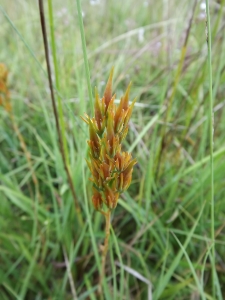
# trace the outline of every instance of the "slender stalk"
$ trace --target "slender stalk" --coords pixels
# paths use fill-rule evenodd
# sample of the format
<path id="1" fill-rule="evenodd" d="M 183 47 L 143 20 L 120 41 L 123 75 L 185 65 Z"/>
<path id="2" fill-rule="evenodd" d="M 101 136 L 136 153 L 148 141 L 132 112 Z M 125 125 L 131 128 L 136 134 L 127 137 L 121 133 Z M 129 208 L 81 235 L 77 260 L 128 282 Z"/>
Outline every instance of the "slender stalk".
<path id="1" fill-rule="evenodd" d="M 111 212 L 109 209 L 107 213 L 104 213 L 106 223 L 105 228 L 105 235 L 104 246 L 102 254 L 102 266 L 100 280 L 99 286 L 101 292 L 102 290 L 103 282 L 105 275 L 105 270 L 106 258 L 108 250 L 109 243 L 110 231 L 110 222 Z"/>
<path id="2" fill-rule="evenodd" d="M 76 0 L 77 4 L 77 8 L 79 24 L 81 37 L 82 42 L 82 46 L 84 61 L 86 77 L 88 88 L 89 99 L 91 103 L 91 112 L 93 116 L 94 114 L 94 105 L 93 101 L 91 83 L 90 78 L 90 74 L 88 60 L 86 47 L 86 43 L 84 29 L 83 22 L 82 11 L 81 7 L 80 0 Z"/>
<path id="3" fill-rule="evenodd" d="M 43 37 L 45 53 L 47 68 L 48 77 L 51 95 L 51 98 L 56 125 L 57 133 L 59 141 L 59 145 L 62 158 L 64 167 L 67 177 L 70 188 L 74 201 L 76 210 L 80 224 L 84 223 L 83 222 L 81 218 L 80 209 L 75 190 L 73 184 L 71 173 L 66 161 L 66 158 L 63 143 L 58 114 L 56 103 L 54 95 L 53 86 L 51 75 L 51 70 L 49 54 L 48 45 L 47 35 L 46 28 L 44 11 L 43 0 L 39 0 L 39 8 L 41 24 Z"/>
<path id="4" fill-rule="evenodd" d="M 207 35 L 208 57 L 208 64 L 209 86 L 209 129 L 210 151 L 210 161 L 211 179 L 210 177 L 211 185 L 211 199 L 210 203 L 211 211 L 210 210 L 211 218 L 211 228 L 212 250 L 212 290 L 213 298 L 216 299 L 215 294 L 215 282 L 216 278 L 215 269 L 215 245 L 214 240 L 215 242 L 214 212 L 214 169 L 213 148 L 213 138 L 214 124 L 213 105 L 213 101 L 212 80 L 212 72 L 211 51 L 211 30 L 210 19 L 209 4 L 209 0 L 206 0 L 206 15 Z"/>
<path id="5" fill-rule="evenodd" d="M 60 85 L 58 67 L 57 57 L 56 50 L 56 45 L 54 31 L 54 20 L 53 15 L 52 0 L 48 0 L 48 6 L 49 16 L 50 26 L 51 44 L 53 59 L 54 68 L 55 80 L 55 84 L 57 91 L 60 91 Z M 64 148 L 65 156 L 67 164 L 69 164 L 69 157 L 68 153 L 67 142 L 65 132 L 65 125 L 63 117 L 63 111 L 61 98 L 57 92 L 57 99 L 59 115 L 59 122 L 61 130 L 63 146 Z"/>

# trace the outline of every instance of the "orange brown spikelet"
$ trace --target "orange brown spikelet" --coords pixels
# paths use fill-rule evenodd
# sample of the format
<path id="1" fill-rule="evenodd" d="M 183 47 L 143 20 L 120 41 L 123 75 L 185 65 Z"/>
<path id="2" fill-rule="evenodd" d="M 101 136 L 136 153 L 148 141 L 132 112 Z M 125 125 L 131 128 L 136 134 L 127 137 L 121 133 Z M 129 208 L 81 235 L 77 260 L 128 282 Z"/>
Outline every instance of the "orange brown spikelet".
<path id="1" fill-rule="evenodd" d="M 121 143 L 128 131 L 128 123 L 130 119 L 135 100 L 129 106 L 129 94 L 131 85 L 129 85 L 125 94 L 121 99 L 117 108 L 114 103 L 115 95 L 112 95 L 112 85 L 113 69 L 112 69 L 107 83 L 103 98 L 101 100 L 96 89 L 95 92 L 94 118 L 90 118 L 87 114 L 83 119 L 89 126 L 89 131 L 90 139 L 87 141 L 89 146 L 89 156 L 90 160 L 87 163 L 92 175 L 90 179 L 93 183 L 93 194 L 92 201 L 96 210 L 101 210 L 103 203 L 111 210 L 117 206 L 119 195 L 129 187 L 132 179 L 133 166 L 136 164 L 136 160 L 132 158 L 130 153 L 121 151 Z"/>
<path id="2" fill-rule="evenodd" d="M 0 106 L 2 106 L 4 107 L 6 111 L 10 112 L 11 110 L 10 96 L 9 91 L 7 85 L 8 71 L 6 67 L 3 63 L 0 63 Z"/>
<path id="3" fill-rule="evenodd" d="M 99 95 L 98 94 L 97 89 L 95 89 L 95 102 L 94 106 L 95 118 L 98 128 L 99 131 L 101 131 L 102 127 L 103 118 L 102 103 L 100 103 Z"/>
<path id="4" fill-rule="evenodd" d="M 112 68 L 110 74 L 105 90 L 104 95 L 104 99 L 106 110 L 107 110 L 109 103 L 112 98 L 112 80 L 113 76 L 114 68 Z"/>
<path id="5" fill-rule="evenodd" d="M 101 195 L 93 186 L 93 192 L 92 201 L 94 206 L 96 210 L 100 210 L 102 207 L 103 203 Z"/>
<path id="6" fill-rule="evenodd" d="M 104 194 L 105 198 L 105 203 L 109 209 L 114 209 L 117 205 L 118 200 L 119 196 L 119 192 L 114 190 L 114 189 L 109 188 L 111 187 L 106 186 Z"/>
<path id="7" fill-rule="evenodd" d="M 100 140 L 98 136 L 96 130 L 97 132 L 96 127 L 92 121 L 93 120 L 89 120 L 89 130 L 90 140 L 88 142 L 91 152 L 93 157 L 97 158 L 99 157 L 100 149 Z"/>

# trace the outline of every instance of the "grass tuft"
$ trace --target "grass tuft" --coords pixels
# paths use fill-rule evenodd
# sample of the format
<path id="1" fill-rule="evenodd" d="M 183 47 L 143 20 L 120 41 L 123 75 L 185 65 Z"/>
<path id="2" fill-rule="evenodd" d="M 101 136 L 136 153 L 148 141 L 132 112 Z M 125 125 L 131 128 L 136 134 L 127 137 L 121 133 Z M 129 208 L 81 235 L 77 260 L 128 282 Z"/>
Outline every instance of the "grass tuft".
<path id="1" fill-rule="evenodd" d="M 79 118 L 87 111 L 92 116 L 92 91 L 96 85 L 103 95 L 109 71 L 113 65 L 116 81 L 113 88 L 116 92 L 115 103 L 118 104 L 125 89 L 132 79 L 131 99 L 137 97 L 123 150 L 131 152 L 138 162 L 134 167 L 131 185 L 119 198 L 117 208 L 111 215 L 111 236 L 108 255 L 105 262 L 106 270 L 103 285 L 103 298 L 108 300 L 121 299 L 225 299 L 224 256 L 224 202 L 225 196 L 224 175 L 225 163 L 224 120 L 225 68 L 224 1 L 138 1 L 131 0 L 119 1 L 44 1 L 46 33 L 52 82 L 66 162 L 80 212 L 76 208 L 60 150 L 48 79 L 38 6 L 35 1 L 2 0 L 0 8 L 0 27 L 1 44 L 0 63 L 5 64 L 9 72 L 7 84 L 13 115 L 13 122 L 4 106 L 0 105 L 0 262 L 0 300 L 17 299 L 99 299 L 98 288 L 105 223 L 101 215 L 95 211 L 91 202 L 93 184 L 89 181 L 90 173 L 85 163 L 88 151 L 88 128 Z M 24 148 L 18 134 L 22 136 Z"/>

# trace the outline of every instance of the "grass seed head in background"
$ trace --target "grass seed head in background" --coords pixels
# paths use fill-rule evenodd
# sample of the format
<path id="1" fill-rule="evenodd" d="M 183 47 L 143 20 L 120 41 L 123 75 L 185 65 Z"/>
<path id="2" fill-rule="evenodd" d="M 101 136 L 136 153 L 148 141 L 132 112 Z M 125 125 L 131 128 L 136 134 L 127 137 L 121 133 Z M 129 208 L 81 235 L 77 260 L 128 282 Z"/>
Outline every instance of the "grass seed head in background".
<path id="1" fill-rule="evenodd" d="M 129 106 L 129 98 L 130 84 L 124 96 L 122 96 L 118 107 L 114 104 L 115 94 L 112 96 L 112 87 L 113 69 L 112 69 L 107 83 L 103 98 L 101 100 L 96 89 L 95 96 L 94 117 L 90 118 L 87 114 L 83 119 L 89 126 L 90 141 L 88 139 L 90 161 L 86 161 L 93 177 L 89 179 L 93 182 L 93 192 L 92 201 L 95 208 L 100 211 L 104 203 L 109 209 L 113 209 L 116 207 L 118 200 L 120 194 L 126 190 L 127 190 L 131 182 L 133 167 L 136 163 L 136 159 L 132 159 L 131 153 L 121 151 L 121 144 L 128 132 L 128 123 L 130 119 L 135 100 Z"/>
<path id="2" fill-rule="evenodd" d="M 0 106 L 3 106 L 7 112 L 11 111 L 10 96 L 9 91 L 7 85 L 8 71 L 6 67 L 3 63 L 0 63 Z"/>

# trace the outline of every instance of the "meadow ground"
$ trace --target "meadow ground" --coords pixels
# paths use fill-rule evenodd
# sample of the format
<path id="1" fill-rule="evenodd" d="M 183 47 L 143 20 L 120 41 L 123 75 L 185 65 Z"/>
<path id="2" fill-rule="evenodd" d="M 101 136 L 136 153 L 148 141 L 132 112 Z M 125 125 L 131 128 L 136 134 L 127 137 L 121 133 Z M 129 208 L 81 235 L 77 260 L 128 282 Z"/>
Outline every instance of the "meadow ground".
<path id="1" fill-rule="evenodd" d="M 126 299 L 225 299 L 225 158 L 225 71 L 225 1 L 210 1 L 211 33 L 212 50 L 206 46 L 206 1 L 185 1 L 81 0 L 92 91 L 96 85 L 101 96 L 111 69 L 114 65 L 114 90 L 118 100 L 132 80 L 131 99 L 137 98 L 130 124 L 129 134 L 123 146 L 124 150 L 131 152 L 138 162 L 134 168 L 132 184 L 128 190 L 121 195 L 117 207 L 113 212 L 111 234 L 102 299 Z M 104 217 L 92 207 L 90 174 L 85 161 L 87 154 L 88 127 L 80 118 L 85 112 L 92 113 L 85 70 L 76 1 L 45 1 L 45 9 L 52 73 L 63 141 L 65 148 L 65 160 L 70 169 L 75 194 L 71 189 L 60 152 L 48 81 L 46 63 L 37 1 L 2 0 L 0 19 L 0 62 L 6 65 L 9 71 L 8 82 L 12 112 L 0 106 L 0 300 L 19 299 L 51 300 L 72 299 L 101 299 L 97 292 L 101 262 L 101 246 L 104 240 Z M 211 122 L 212 106 L 213 99 L 214 129 Z"/>

